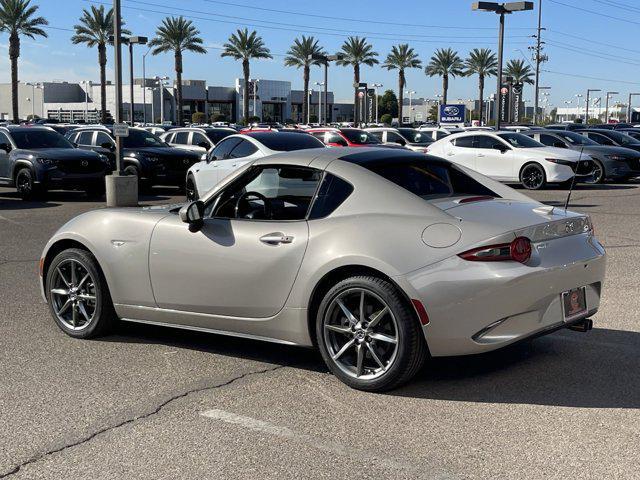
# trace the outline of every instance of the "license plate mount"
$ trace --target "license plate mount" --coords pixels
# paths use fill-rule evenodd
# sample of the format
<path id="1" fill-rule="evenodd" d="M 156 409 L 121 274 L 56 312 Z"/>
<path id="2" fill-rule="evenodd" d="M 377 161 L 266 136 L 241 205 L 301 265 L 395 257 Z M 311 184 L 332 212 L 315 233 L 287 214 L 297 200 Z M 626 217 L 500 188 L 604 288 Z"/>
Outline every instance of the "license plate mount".
<path id="1" fill-rule="evenodd" d="M 563 312 L 563 317 L 565 322 L 569 322 L 575 319 L 582 317 L 587 313 L 586 292 L 586 286 L 582 286 L 563 292 L 561 295 L 561 300 Z"/>

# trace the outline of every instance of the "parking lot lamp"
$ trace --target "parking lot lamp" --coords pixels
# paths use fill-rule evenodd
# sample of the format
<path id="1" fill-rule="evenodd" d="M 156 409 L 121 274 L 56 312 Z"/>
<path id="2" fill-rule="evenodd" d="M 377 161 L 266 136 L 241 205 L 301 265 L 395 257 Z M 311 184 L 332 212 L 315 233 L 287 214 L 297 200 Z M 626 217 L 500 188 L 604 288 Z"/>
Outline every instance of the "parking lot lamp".
<path id="1" fill-rule="evenodd" d="M 322 119 L 323 115 L 322 106 L 322 93 L 320 88 L 319 90 L 319 94 L 318 113 L 318 123 L 322 125 L 323 124 Z M 314 82 L 315 85 L 320 87 L 324 86 L 324 82 Z M 326 96 L 325 98 L 325 103 L 326 101 Z"/>
<path id="2" fill-rule="evenodd" d="M 146 93 L 147 89 L 146 80 L 146 56 L 151 52 L 152 48 L 151 46 L 147 51 L 147 52 L 143 54 L 142 59 L 142 64 L 143 86 L 143 123 L 145 124 L 147 123 L 146 106 Z M 153 98 L 152 100 L 152 124 L 153 122 Z"/>
<path id="3" fill-rule="evenodd" d="M 586 99 L 585 114 L 585 125 L 588 125 L 589 103 L 589 99 L 591 91 L 592 92 L 599 92 L 602 90 L 600 89 L 587 89 Z"/>
<path id="4" fill-rule="evenodd" d="M 32 122 L 35 116 L 35 90 L 38 89 L 43 89 L 43 85 L 39 83 L 36 83 L 26 82 L 26 86 L 27 85 L 32 87 L 32 95 L 31 99 L 32 109 Z M 42 113 L 44 118 L 44 110 Z"/>
<path id="5" fill-rule="evenodd" d="M 614 95 L 619 94 L 619 92 L 615 92 L 611 91 L 612 92 L 606 92 L 606 96 L 605 105 L 606 103 L 605 110 L 605 123 L 609 123 L 609 102 L 610 98 Z"/>
<path id="6" fill-rule="evenodd" d="M 377 124 L 379 122 L 378 107 L 379 100 L 378 97 L 378 88 L 384 87 L 382 86 L 384 85 L 379 83 L 375 83 L 371 85 L 374 89 L 375 101 L 375 120 Z"/>
<path id="7" fill-rule="evenodd" d="M 325 108 L 324 117 L 327 122 L 331 121 L 330 112 L 328 105 L 328 66 L 329 62 L 338 60 L 343 56 L 339 54 L 333 55 L 312 54 L 308 58 L 312 60 L 318 61 L 324 65 L 324 86 Z"/>
<path id="8" fill-rule="evenodd" d="M 405 94 L 407 94 L 409 99 L 409 117 L 410 123 L 413 123 L 412 118 L 412 112 L 413 108 L 412 107 L 412 95 L 416 93 L 415 91 L 411 90 L 407 91 L 405 91 Z M 399 112 L 399 125 L 402 126 L 402 112 Z"/>
<path id="9" fill-rule="evenodd" d="M 628 101 L 627 114 L 627 121 L 630 122 L 632 121 L 632 96 L 640 96 L 640 93 L 629 93 Z"/>
<path id="10" fill-rule="evenodd" d="M 160 123 L 163 124 L 164 122 L 164 88 L 167 84 L 165 82 L 169 78 L 166 76 L 161 77 L 156 75 L 154 78 L 156 81 L 156 85 L 158 85 L 160 89 Z M 152 120 L 155 122 L 155 119 Z"/>
<path id="11" fill-rule="evenodd" d="M 149 39 L 147 37 L 139 36 L 132 36 L 127 39 L 126 43 L 127 43 L 129 48 L 130 68 L 130 123 L 132 127 L 134 124 L 134 75 L 133 46 L 136 44 L 145 45 Z"/>
<path id="12" fill-rule="evenodd" d="M 500 117 L 502 97 L 500 92 L 502 85 L 503 55 L 504 33 L 504 18 L 506 14 L 510 14 L 514 12 L 533 10 L 534 6 L 532 1 L 526 1 L 503 3 L 486 2 L 481 1 L 472 3 L 472 10 L 486 11 L 495 13 L 499 15 L 499 34 L 498 57 L 497 85 L 496 112 L 496 130 L 500 130 Z"/>

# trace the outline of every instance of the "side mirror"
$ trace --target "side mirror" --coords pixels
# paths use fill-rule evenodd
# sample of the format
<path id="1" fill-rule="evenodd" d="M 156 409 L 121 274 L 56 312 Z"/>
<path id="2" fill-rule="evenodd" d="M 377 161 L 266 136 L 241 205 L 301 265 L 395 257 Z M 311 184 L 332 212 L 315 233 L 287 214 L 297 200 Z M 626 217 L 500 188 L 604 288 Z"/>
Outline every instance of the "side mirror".
<path id="1" fill-rule="evenodd" d="M 502 153 L 506 153 L 504 152 L 508 151 L 508 147 L 505 145 L 501 143 L 496 143 L 492 145 L 492 149 L 494 149 L 499 151 Z"/>
<path id="2" fill-rule="evenodd" d="M 4 152 L 9 153 L 12 149 L 11 145 L 7 143 L 3 143 L 1 144 L 0 145 L 0 149 L 6 151 Z"/>
<path id="3" fill-rule="evenodd" d="M 204 203 L 200 200 L 196 200 L 182 207 L 179 211 L 180 219 L 185 223 L 189 224 L 189 230 L 193 232 L 197 231 L 201 228 L 203 223 L 204 207 Z"/>
<path id="4" fill-rule="evenodd" d="M 560 141 L 555 141 L 557 142 L 554 142 L 553 146 L 557 148 L 567 148 L 567 147 L 564 143 Z"/>

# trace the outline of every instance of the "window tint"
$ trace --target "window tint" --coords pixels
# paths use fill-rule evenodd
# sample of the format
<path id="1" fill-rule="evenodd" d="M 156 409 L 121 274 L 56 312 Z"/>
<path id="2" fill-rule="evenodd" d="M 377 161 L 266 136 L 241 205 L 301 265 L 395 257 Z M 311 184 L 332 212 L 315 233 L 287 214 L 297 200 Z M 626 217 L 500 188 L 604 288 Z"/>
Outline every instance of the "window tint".
<path id="1" fill-rule="evenodd" d="M 325 141 L 325 132 L 314 132 L 310 134 L 324 143 Z M 328 141 L 327 142 L 328 144 Z"/>
<path id="2" fill-rule="evenodd" d="M 103 132 L 98 132 L 97 135 L 95 144 L 97 145 L 95 146 L 102 146 L 102 145 L 107 143 L 112 144 L 114 143 L 110 136 L 107 134 Z"/>
<path id="3" fill-rule="evenodd" d="M 371 132 L 369 133 L 378 139 L 378 140 L 382 141 L 383 133 L 384 132 Z"/>
<path id="4" fill-rule="evenodd" d="M 319 170 L 301 167 L 277 166 L 267 166 L 252 168 L 221 192 L 206 209 L 205 214 L 219 218 L 241 218 L 259 220 L 305 220 L 309 207 L 318 187 L 322 174 Z M 249 196 L 248 192 L 260 193 L 260 196 Z"/>
<path id="5" fill-rule="evenodd" d="M 122 137 L 123 147 L 127 148 L 162 147 L 166 147 L 166 144 L 157 136 L 144 130 L 137 129 L 129 129 L 129 135 L 126 137 Z"/>
<path id="6" fill-rule="evenodd" d="M 356 129 L 342 129 L 341 131 L 344 136 L 352 143 L 357 144 L 379 144 L 380 142 L 378 139 L 368 132 L 362 130 Z"/>
<path id="7" fill-rule="evenodd" d="M 0 144 L 6 144 L 11 145 L 11 144 L 7 136 L 2 132 L 0 132 Z"/>
<path id="8" fill-rule="evenodd" d="M 465 136 L 457 138 L 456 138 L 452 140 L 452 142 L 456 147 L 469 148 L 474 148 L 474 144 L 476 137 L 477 136 Z"/>
<path id="9" fill-rule="evenodd" d="M 253 134 L 252 136 L 266 147 L 275 151 L 290 151 L 314 148 L 321 148 L 325 146 L 311 135 L 300 133 L 276 132 L 266 132 Z"/>
<path id="10" fill-rule="evenodd" d="M 519 133 L 498 133 L 498 136 L 504 140 L 513 147 L 518 148 L 538 148 L 543 146 L 541 143 L 537 142 L 531 138 Z"/>
<path id="11" fill-rule="evenodd" d="M 229 157 L 231 150 L 239 143 L 241 139 L 234 137 L 222 141 L 212 150 L 211 155 L 211 159 L 218 160 L 222 160 Z"/>
<path id="12" fill-rule="evenodd" d="M 564 139 L 567 143 L 574 145 L 598 145 L 598 143 L 578 133 L 573 132 L 569 131 L 558 131 L 557 135 Z"/>
<path id="13" fill-rule="evenodd" d="M 554 146 L 554 143 L 562 141 L 549 134 L 540 134 L 539 137 L 539 142 L 547 146 Z"/>
<path id="14" fill-rule="evenodd" d="M 207 133 L 207 137 L 216 145 L 223 139 L 237 132 L 229 130 L 224 130 L 220 129 L 222 130 L 208 130 Z"/>
<path id="15" fill-rule="evenodd" d="M 447 136 L 450 135 L 449 133 L 441 131 L 436 131 L 436 139 L 438 140 Z"/>
<path id="16" fill-rule="evenodd" d="M 246 140 L 241 140 L 239 144 L 231 151 L 231 158 L 244 158 L 249 156 L 253 154 L 258 150 L 256 146 Z"/>
<path id="17" fill-rule="evenodd" d="M 401 145 L 405 145 L 407 143 L 406 142 L 401 136 L 394 132 L 387 132 L 387 142 L 396 143 Z"/>
<path id="18" fill-rule="evenodd" d="M 18 149 L 33 149 L 56 148 L 74 148 L 72 144 L 63 136 L 52 130 L 26 129 L 16 130 L 11 132 L 12 137 Z"/>
<path id="19" fill-rule="evenodd" d="M 475 139 L 474 147 L 481 149 L 493 149 L 494 145 L 502 143 L 500 141 L 491 136 L 487 135 L 477 135 Z"/>
<path id="20" fill-rule="evenodd" d="M 175 135 L 173 142 L 175 144 L 183 145 L 187 145 L 188 144 L 189 132 L 177 132 Z"/>
<path id="21" fill-rule="evenodd" d="M 90 146 L 92 145 L 92 140 L 94 132 L 92 131 L 82 131 L 78 136 L 75 143 L 79 145 Z"/>
<path id="22" fill-rule="evenodd" d="M 310 212 L 309 219 L 316 219 L 323 218 L 329 215 L 339 207 L 353 191 L 353 186 L 349 183 L 327 172 L 324 178 Z"/>
<path id="23" fill-rule="evenodd" d="M 206 144 L 208 146 L 205 148 L 210 148 L 211 142 L 202 134 L 198 132 L 193 132 L 191 144 L 192 142 L 192 145 L 199 146 Z"/>
<path id="24" fill-rule="evenodd" d="M 167 143 L 172 144 L 173 144 L 173 140 L 175 136 L 175 134 L 173 133 L 171 133 L 166 136 L 164 141 Z M 162 135 L 162 133 L 158 134 L 161 135 Z"/>
<path id="25" fill-rule="evenodd" d="M 347 143 L 338 133 L 334 132 L 327 132 L 326 135 L 326 143 L 330 143 L 337 144 L 345 146 L 347 146 Z"/>

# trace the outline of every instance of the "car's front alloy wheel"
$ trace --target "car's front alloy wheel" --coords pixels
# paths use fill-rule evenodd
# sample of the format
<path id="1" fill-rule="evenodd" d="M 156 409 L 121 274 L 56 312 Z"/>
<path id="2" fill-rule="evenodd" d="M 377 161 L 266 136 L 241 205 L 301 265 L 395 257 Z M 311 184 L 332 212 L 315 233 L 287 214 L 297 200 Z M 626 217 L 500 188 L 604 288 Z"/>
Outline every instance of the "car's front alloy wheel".
<path id="1" fill-rule="evenodd" d="M 86 338 L 97 336 L 105 333 L 113 324 L 115 315 L 106 282 L 92 255 L 84 250 L 76 249 L 68 249 L 58 254 L 52 262 L 47 272 L 45 287 L 50 310 L 58 326 L 66 333 L 73 337 Z"/>
<path id="2" fill-rule="evenodd" d="M 536 190 L 540 189 L 544 187 L 546 183 L 546 176 L 543 168 L 537 164 L 533 163 L 527 165 L 522 169 L 520 177 L 521 184 L 526 188 L 532 190 Z"/>
<path id="3" fill-rule="evenodd" d="M 426 347 L 421 328 L 415 315 L 395 287 L 385 280 L 374 277 L 352 277 L 339 283 L 327 293 L 319 308 L 317 324 L 318 343 L 324 360 L 335 375 L 347 384 L 355 388 L 372 391 L 381 391 L 396 387 L 412 378 L 425 360 Z"/>

